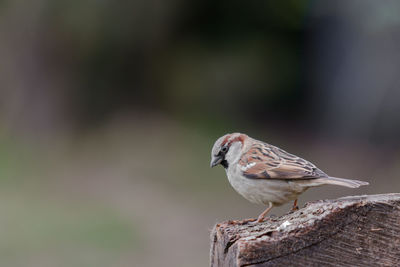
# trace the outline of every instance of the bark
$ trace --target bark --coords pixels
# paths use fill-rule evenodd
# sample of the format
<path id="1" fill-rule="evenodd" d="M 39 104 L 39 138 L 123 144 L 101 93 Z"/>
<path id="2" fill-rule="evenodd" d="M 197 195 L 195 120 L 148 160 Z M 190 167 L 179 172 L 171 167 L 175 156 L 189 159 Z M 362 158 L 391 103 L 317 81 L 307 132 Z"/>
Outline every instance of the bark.
<path id="1" fill-rule="evenodd" d="M 384 194 L 382 195 L 350 196 L 333 200 L 324 200 L 307 203 L 304 208 L 292 213 L 261 223 L 228 221 L 215 225 L 211 235 L 211 266 L 351 266 L 400 266 L 400 194 Z"/>

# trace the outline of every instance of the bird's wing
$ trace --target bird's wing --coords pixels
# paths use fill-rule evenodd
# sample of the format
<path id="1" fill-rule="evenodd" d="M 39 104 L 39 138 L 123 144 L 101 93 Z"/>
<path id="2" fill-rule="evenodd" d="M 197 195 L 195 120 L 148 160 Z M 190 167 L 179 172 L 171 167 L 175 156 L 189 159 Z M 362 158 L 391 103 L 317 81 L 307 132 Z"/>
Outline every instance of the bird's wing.
<path id="1" fill-rule="evenodd" d="M 253 179 L 310 179 L 324 177 L 329 177 L 324 172 L 320 170 L 313 164 L 301 158 L 291 154 L 277 147 L 264 143 L 255 144 L 243 155 L 239 161 L 239 166 L 245 177 Z"/>

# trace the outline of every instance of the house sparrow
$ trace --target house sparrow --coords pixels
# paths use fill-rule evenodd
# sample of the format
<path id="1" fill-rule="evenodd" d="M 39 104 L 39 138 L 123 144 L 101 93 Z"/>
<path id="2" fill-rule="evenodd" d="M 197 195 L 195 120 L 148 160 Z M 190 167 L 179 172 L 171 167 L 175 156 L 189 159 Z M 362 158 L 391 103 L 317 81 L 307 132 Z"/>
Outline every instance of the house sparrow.
<path id="1" fill-rule="evenodd" d="M 329 176 L 319 169 L 313 164 L 301 158 L 291 154 L 279 148 L 263 142 L 253 139 L 245 134 L 237 133 L 233 133 L 224 135 L 217 140 L 212 148 L 211 157 L 211 167 L 221 164 L 225 168 L 228 179 L 233 188 L 246 199 L 253 203 L 268 205 L 267 209 L 259 215 L 257 221 L 262 222 L 267 213 L 275 206 L 279 206 L 292 200 L 294 200 L 293 210 L 297 209 L 297 199 L 299 195 L 309 188 L 329 184 L 355 188 L 364 185 L 368 185 L 368 182 L 334 177 Z"/>

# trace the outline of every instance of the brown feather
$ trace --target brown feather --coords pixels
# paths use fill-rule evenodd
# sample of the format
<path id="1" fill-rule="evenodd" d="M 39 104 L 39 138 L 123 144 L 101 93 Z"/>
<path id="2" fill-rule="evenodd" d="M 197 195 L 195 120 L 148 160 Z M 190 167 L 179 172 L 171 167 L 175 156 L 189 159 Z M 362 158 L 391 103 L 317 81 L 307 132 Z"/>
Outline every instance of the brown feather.
<path id="1" fill-rule="evenodd" d="M 239 161 L 239 165 L 243 167 L 243 175 L 248 178 L 255 179 L 312 179 L 324 177 L 329 177 L 324 172 L 319 169 L 313 164 L 303 159 L 289 153 L 277 147 L 264 143 L 259 144 L 253 144 L 246 154 L 245 152 Z M 245 168 L 250 165 L 251 167 Z"/>

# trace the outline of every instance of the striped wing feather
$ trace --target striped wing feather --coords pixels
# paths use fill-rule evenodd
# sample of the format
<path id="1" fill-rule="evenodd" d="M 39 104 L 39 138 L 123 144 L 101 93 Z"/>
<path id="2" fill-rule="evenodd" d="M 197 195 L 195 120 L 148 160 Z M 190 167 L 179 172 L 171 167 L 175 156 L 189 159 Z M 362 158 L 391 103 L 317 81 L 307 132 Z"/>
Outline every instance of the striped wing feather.
<path id="1" fill-rule="evenodd" d="M 255 179 L 308 179 L 324 177 L 328 177 L 325 173 L 320 170 L 313 164 L 303 159 L 289 153 L 277 147 L 265 143 L 255 144 L 250 148 L 248 152 L 243 155 L 239 162 L 242 167 L 244 177 Z"/>

